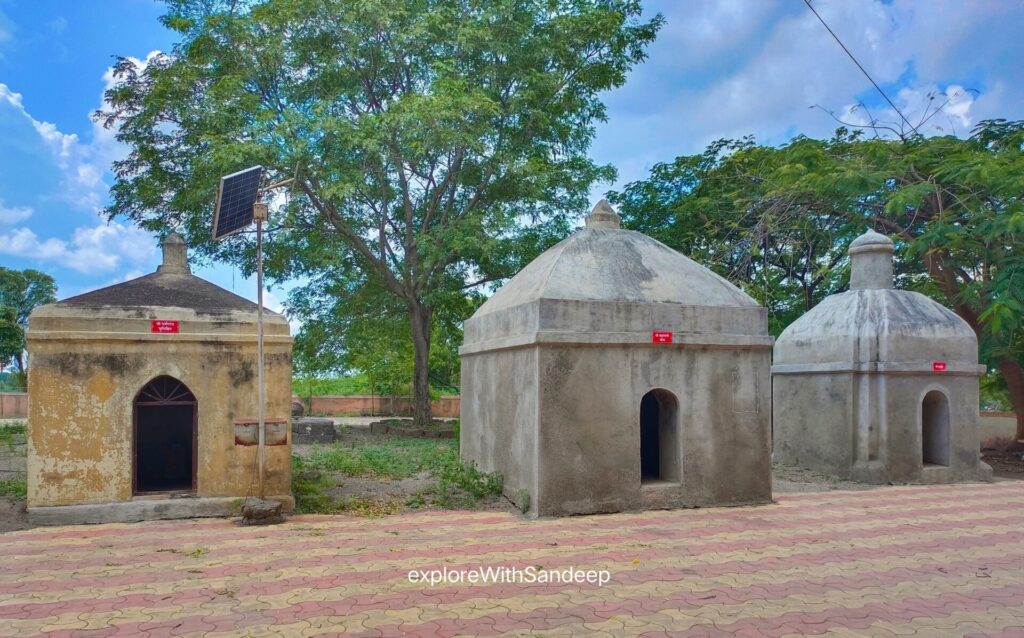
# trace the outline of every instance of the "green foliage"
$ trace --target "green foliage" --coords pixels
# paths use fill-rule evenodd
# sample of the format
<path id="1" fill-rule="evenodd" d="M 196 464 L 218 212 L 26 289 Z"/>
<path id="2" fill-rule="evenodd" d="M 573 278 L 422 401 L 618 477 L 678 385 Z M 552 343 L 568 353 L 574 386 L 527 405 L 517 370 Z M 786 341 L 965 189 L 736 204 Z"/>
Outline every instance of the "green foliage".
<path id="1" fill-rule="evenodd" d="M 10 449 L 19 444 L 24 444 L 27 433 L 27 424 L 24 422 L 14 422 L 6 424 L 0 424 L 0 447 L 4 447 Z"/>
<path id="2" fill-rule="evenodd" d="M 17 479 L 6 479 L 0 480 L 0 498 L 6 498 L 17 501 L 24 501 L 27 497 L 27 484 L 26 479 L 21 478 Z"/>
<path id="3" fill-rule="evenodd" d="M 481 472 L 474 462 L 465 463 L 456 458 L 448 460 L 441 467 L 439 473 L 440 484 L 439 491 L 443 493 L 451 493 L 453 488 L 461 489 L 475 499 L 501 494 L 503 483 L 502 476 L 498 473 L 491 473 Z"/>
<path id="4" fill-rule="evenodd" d="M 26 386 L 26 377 L 23 373 L 13 372 L 0 372 L 0 392 L 22 392 Z"/>
<path id="5" fill-rule="evenodd" d="M 979 389 L 980 406 L 982 410 L 997 411 L 1012 411 L 1013 407 L 1011 398 L 1009 394 L 1006 382 L 1002 375 L 991 371 L 980 378 Z"/>
<path id="6" fill-rule="evenodd" d="M 734 280 L 768 308 L 774 335 L 826 295 L 844 290 L 848 284 L 847 245 L 870 226 L 894 238 L 898 248 L 897 286 L 928 294 L 956 311 L 978 333 L 982 361 L 1001 370 L 1018 411 L 1024 412 L 1024 201 L 1024 122 L 983 121 L 969 138 L 915 136 L 899 139 L 867 139 L 841 128 L 829 141 L 799 137 L 779 147 L 757 146 L 751 139 L 717 141 L 702 154 L 655 166 L 650 177 L 609 195 L 621 208 L 626 226 L 647 232 Z"/>
<path id="7" fill-rule="evenodd" d="M 0 306 L 0 367 L 8 365 L 11 361 L 20 358 L 25 348 L 25 332 L 22 326 L 17 323 L 16 309 L 5 306 Z M 18 377 L 9 377 L 9 381 L 17 381 Z M 20 391 L 25 388 L 16 388 Z"/>
<path id="8" fill-rule="evenodd" d="M 310 464 L 302 456 L 292 455 L 292 489 L 295 500 L 295 512 L 300 514 L 319 513 L 336 513 L 336 502 L 328 493 L 335 483 L 320 470 Z"/>
<path id="9" fill-rule="evenodd" d="M 25 346 L 24 334 L 30 313 L 35 307 L 56 301 L 56 285 L 52 277 L 39 271 L 28 269 L 21 271 L 0 267 L 0 368 L 7 366 L 13 360 L 16 366 L 24 391 L 24 375 L 25 369 L 23 353 Z"/>
<path id="10" fill-rule="evenodd" d="M 301 397 L 324 396 L 346 396 L 369 395 L 373 390 L 365 373 L 350 376 L 338 377 L 316 377 L 312 376 L 293 378 L 293 393 Z"/>
<path id="11" fill-rule="evenodd" d="M 220 176 L 254 164 L 264 165 L 273 180 L 297 177 L 285 210 L 274 213 L 268 230 L 266 271 L 271 278 L 308 281 L 289 298 L 288 309 L 306 323 L 297 353 L 301 374 L 359 369 L 383 385 L 413 381 L 418 419 L 429 417 L 429 367 L 450 378 L 454 355 L 450 345 L 432 350 L 431 340 L 458 341 L 456 327 L 473 303 L 468 291 L 508 276 L 566 232 L 571 217 L 585 210 L 592 184 L 614 178 L 614 168 L 593 163 L 586 154 L 605 111 L 600 94 L 623 83 L 662 23 L 661 16 L 642 22 L 640 0 L 551 0 L 546 2 L 437 0 L 268 0 L 262 1 L 170 0 L 162 22 L 182 36 L 171 54 L 156 56 L 142 72 L 125 57 L 114 66 L 117 83 L 105 94 L 111 109 L 96 114 L 107 125 L 119 125 L 118 139 L 131 150 L 116 166 L 109 216 L 125 216 L 149 229 L 184 231 L 198 255 L 226 259 L 252 271 L 255 250 L 250 232 L 218 244 L 209 239 L 211 196 Z"/>
<path id="12" fill-rule="evenodd" d="M 349 447 L 338 444 L 317 448 L 310 453 L 307 460 L 309 465 L 319 469 L 335 471 L 348 476 L 399 479 L 407 478 L 423 471 L 433 471 L 458 458 L 457 442 L 450 440 L 428 439 L 395 439 Z"/>
<path id="13" fill-rule="evenodd" d="M 428 471 L 434 483 L 411 498 L 405 505 L 412 507 L 465 508 L 475 506 L 480 500 L 501 494 L 503 482 L 500 474 L 481 472 L 474 463 L 464 463 L 459 457 L 458 444 L 456 440 L 390 439 L 376 443 L 359 444 L 349 447 L 339 444 L 316 448 L 305 458 L 293 455 L 293 486 L 297 511 L 305 513 L 348 513 L 367 516 L 385 515 L 397 511 L 402 504 L 392 500 L 338 499 L 329 493 L 336 486 L 332 476 L 382 479 L 406 479 Z"/>

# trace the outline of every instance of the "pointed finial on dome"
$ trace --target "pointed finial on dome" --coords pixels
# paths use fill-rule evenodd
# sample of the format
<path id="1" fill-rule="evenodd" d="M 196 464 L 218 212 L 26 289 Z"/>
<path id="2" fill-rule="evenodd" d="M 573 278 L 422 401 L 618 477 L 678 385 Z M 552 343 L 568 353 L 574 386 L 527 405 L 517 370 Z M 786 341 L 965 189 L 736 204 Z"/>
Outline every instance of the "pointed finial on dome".
<path id="1" fill-rule="evenodd" d="M 594 208 L 591 213 L 585 219 L 586 228 L 600 228 L 619 229 L 621 226 L 621 219 L 611 206 L 606 199 L 601 199 Z"/>
<path id="2" fill-rule="evenodd" d="M 164 240 L 162 245 L 163 253 L 163 263 L 157 268 L 157 272 L 164 273 L 187 274 L 191 272 L 187 260 L 187 247 L 182 237 L 177 232 L 171 232 Z"/>
<path id="3" fill-rule="evenodd" d="M 869 228 L 868 231 L 855 239 L 850 245 L 848 253 L 851 258 L 851 277 L 850 286 L 851 290 L 866 289 L 893 289 L 893 260 L 894 244 L 890 238 Z"/>

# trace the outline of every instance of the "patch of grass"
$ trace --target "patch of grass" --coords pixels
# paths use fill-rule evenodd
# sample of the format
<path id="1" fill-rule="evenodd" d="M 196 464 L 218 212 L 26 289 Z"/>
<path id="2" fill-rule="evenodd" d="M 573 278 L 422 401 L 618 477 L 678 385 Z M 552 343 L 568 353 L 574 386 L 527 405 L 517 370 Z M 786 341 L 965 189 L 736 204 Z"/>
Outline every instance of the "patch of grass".
<path id="1" fill-rule="evenodd" d="M 25 479 L 6 479 L 0 481 L 0 497 L 2 497 L 17 501 L 24 501 L 27 497 L 27 483 Z"/>
<path id="2" fill-rule="evenodd" d="M 336 485 L 331 475 L 386 479 L 403 479 L 428 471 L 436 484 L 407 499 L 407 507 L 472 508 L 481 500 L 501 493 L 503 482 L 500 474 L 483 472 L 473 463 L 463 463 L 459 456 L 458 441 L 445 439 L 392 439 L 347 447 L 340 444 L 314 448 L 308 457 L 293 456 L 293 489 L 296 500 L 296 511 L 300 513 L 345 513 L 363 516 L 381 516 L 398 512 L 403 504 L 392 499 L 335 499 L 329 493 Z"/>
<path id="3" fill-rule="evenodd" d="M 194 559 L 200 557 L 205 554 L 209 552 L 209 549 L 205 548 L 197 548 L 188 554 L 189 557 Z"/>
<path id="4" fill-rule="evenodd" d="M 292 486 L 295 499 L 295 512 L 301 514 L 334 513 L 335 501 L 327 492 L 334 486 L 334 482 L 320 470 L 310 465 L 306 460 L 294 454 L 292 460 Z"/>
<path id="5" fill-rule="evenodd" d="M 442 439 L 396 439 L 348 447 L 338 444 L 314 449 L 304 461 L 309 467 L 321 470 L 337 472 L 347 476 L 398 479 L 407 478 L 423 471 L 439 469 L 458 459 L 458 446 L 456 440 Z"/>
<path id="6" fill-rule="evenodd" d="M 0 425 L 0 445 L 12 448 L 16 445 L 24 442 L 27 431 L 27 423 L 23 421 L 17 421 L 8 424 Z"/>
<path id="7" fill-rule="evenodd" d="M 414 421 L 410 418 L 391 418 L 389 419 L 382 419 L 381 421 L 392 427 L 414 429 Z M 452 422 L 441 419 L 432 419 L 425 429 L 446 429 L 452 427 Z M 458 427 L 456 419 L 456 427 Z"/>

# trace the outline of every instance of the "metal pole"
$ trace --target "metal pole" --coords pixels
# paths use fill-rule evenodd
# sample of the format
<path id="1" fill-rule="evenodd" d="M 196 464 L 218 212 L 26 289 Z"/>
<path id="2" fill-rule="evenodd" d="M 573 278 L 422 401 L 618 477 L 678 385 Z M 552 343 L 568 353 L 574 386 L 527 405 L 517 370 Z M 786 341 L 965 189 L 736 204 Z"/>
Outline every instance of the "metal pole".
<path id="1" fill-rule="evenodd" d="M 258 354 L 257 376 L 258 388 L 258 454 L 259 476 L 259 499 L 265 498 L 264 476 L 265 472 L 265 398 L 264 367 L 264 335 L 263 312 L 263 265 L 262 232 L 263 218 L 256 218 L 257 234 L 257 263 L 258 307 L 257 311 L 258 323 L 258 342 L 257 346 Z"/>

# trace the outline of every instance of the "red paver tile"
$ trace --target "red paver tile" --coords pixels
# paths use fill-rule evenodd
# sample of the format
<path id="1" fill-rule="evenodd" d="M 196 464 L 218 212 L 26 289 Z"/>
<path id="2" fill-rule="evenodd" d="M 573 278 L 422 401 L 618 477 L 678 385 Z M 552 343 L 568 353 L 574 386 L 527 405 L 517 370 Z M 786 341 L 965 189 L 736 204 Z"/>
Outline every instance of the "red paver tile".
<path id="1" fill-rule="evenodd" d="M 922 635 L 969 633 L 1007 638 L 1024 634 L 1024 483 L 930 486 L 781 496 L 773 506 L 652 512 L 529 521 L 490 512 L 419 513 L 374 520 L 339 517 L 294 517 L 288 525 L 255 530 L 217 519 L 31 530 L 0 535 L 0 634 L 74 635 L 88 618 L 91 635 L 298 633 L 379 636 L 399 635 L 602 634 L 781 636 L 787 633 L 813 635 L 842 630 L 863 635 L 904 634 L 925 626 Z M 589 584 L 460 583 L 431 586 L 408 583 L 408 570 L 488 566 L 563 569 L 574 565 L 609 569 L 614 577 L 604 588 Z"/>

